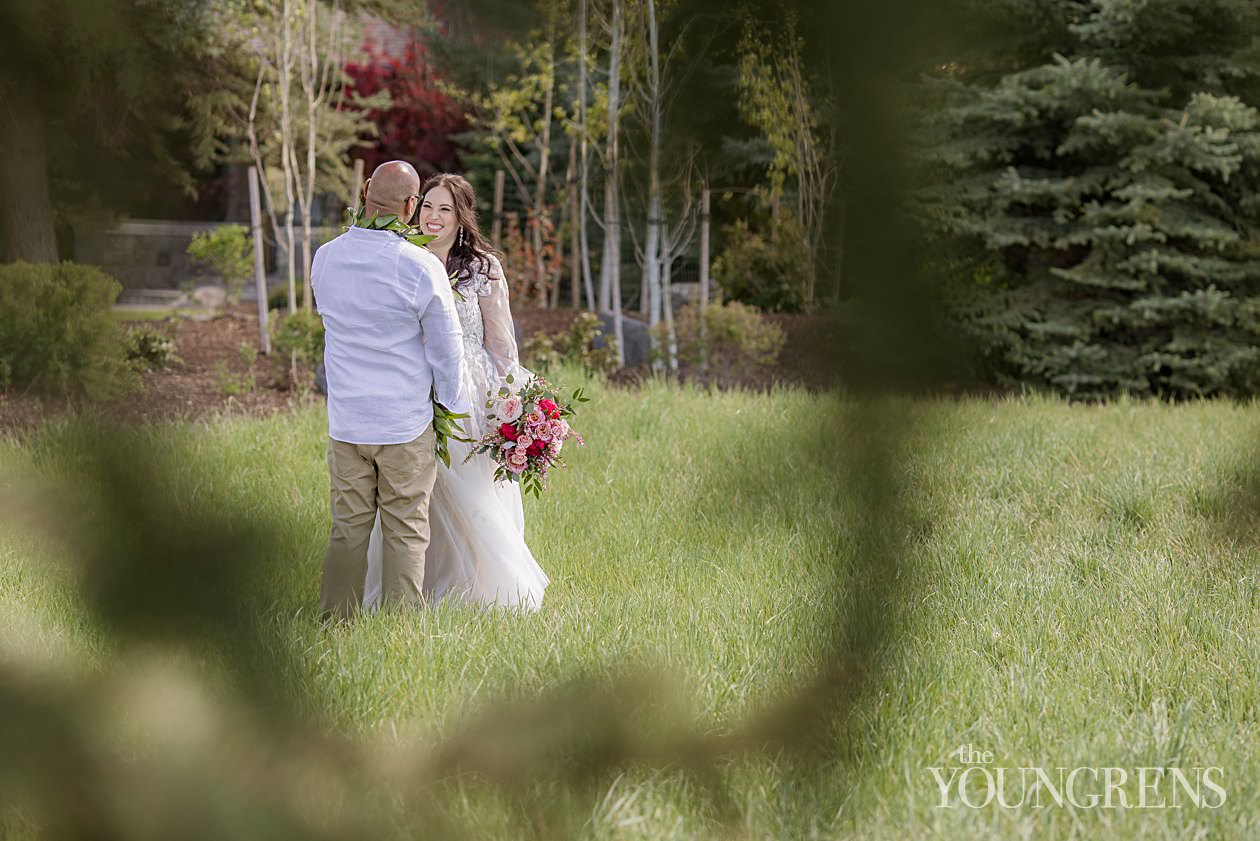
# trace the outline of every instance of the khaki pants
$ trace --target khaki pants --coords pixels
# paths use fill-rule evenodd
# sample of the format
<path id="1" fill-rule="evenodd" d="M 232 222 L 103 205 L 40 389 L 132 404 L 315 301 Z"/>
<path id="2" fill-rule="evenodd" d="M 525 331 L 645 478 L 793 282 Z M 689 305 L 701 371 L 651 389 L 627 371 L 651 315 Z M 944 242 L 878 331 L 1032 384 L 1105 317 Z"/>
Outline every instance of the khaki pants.
<path id="1" fill-rule="evenodd" d="M 378 507 L 381 515 L 383 553 L 382 560 L 382 602 L 420 603 L 425 557 L 430 537 L 428 510 L 436 475 L 435 432 L 431 426 L 415 440 L 402 444 L 380 445 L 356 445 L 330 439 L 328 453 L 330 475 L 332 523 L 327 553 L 324 561 L 321 594 L 321 615 L 348 618 L 360 609 L 364 595 L 368 543 Z"/>

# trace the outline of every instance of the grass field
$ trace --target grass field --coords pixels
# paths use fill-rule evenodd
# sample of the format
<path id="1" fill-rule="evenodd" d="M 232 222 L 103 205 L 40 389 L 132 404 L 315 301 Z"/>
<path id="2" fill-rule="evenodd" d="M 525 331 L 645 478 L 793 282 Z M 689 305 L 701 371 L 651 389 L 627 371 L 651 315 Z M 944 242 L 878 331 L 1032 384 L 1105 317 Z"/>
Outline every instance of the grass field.
<path id="1" fill-rule="evenodd" d="M 824 760 L 799 765 L 788 755 L 748 750 L 722 759 L 708 776 L 644 759 L 568 791 L 559 773 L 499 793 L 474 779 L 448 781 L 422 795 L 471 838 L 554 837 L 558 826 L 583 838 L 995 838 L 1260 838 L 1260 523 L 1248 502 L 1260 433 L 1255 407 L 1224 404 L 1071 406 L 1048 398 L 1006 400 L 890 401 L 888 416 L 912 420 L 899 477 L 910 520 L 905 523 L 904 604 L 887 608 L 902 621 L 868 699 L 844 722 L 799 721 L 826 748 Z M 562 692 L 577 682 L 640 687 L 645 740 L 680 727 L 720 735 L 812 675 L 828 621 L 831 582 L 858 589 L 865 583 L 843 569 L 861 511 L 846 495 L 845 452 L 868 446 L 871 429 L 832 439 L 826 419 L 850 404 L 835 395 L 706 393 L 655 382 L 630 393 L 591 384 L 595 399 L 575 424 L 588 442 L 541 500 L 526 500 L 528 542 L 553 581 L 540 614 L 522 617 L 455 608 L 379 616 L 325 633 L 312 617 L 328 524 L 324 414 L 318 406 L 263 421 L 236 419 L 143 431 L 150 447 L 178 455 L 182 470 L 171 494 L 189 518 L 226 500 L 266 522 L 276 544 L 242 595 L 248 635 L 279 664 L 269 689 L 304 721 L 369 753 L 432 748 L 505 699 L 553 698 L 557 727 L 575 715 Z M 13 527 L 0 530 L 0 659 L 64 682 L 116 680 L 151 655 L 215 698 L 232 680 L 207 648 L 139 655 L 75 595 L 75 574 L 52 562 L 67 551 Z M 1227 800 L 1209 794 L 1198 808 L 1166 780 L 1136 809 L 1137 783 L 1123 785 L 1130 808 L 938 805 L 942 795 L 928 767 L 957 766 L 948 754 L 962 744 L 993 753 L 987 768 L 1185 768 L 1215 767 Z M 0 446 L 0 480 L 8 491 L 74 480 L 86 438 L 60 425 Z M 510 758 L 548 741 L 546 703 L 508 724 L 487 725 L 484 742 Z M 134 697 L 121 714 L 142 758 L 162 752 L 162 717 Z M 376 791 L 384 833 L 428 838 L 406 798 Z M 311 826 L 332 827 L 351 807 L 325 800 L 308 806 Z M 562 802 L 570 817 L 559 824 L 525 805 Z M 81 514 L 71 505 L 55 528 L 73 532 Z M 8 817 L 12 835 L 30 832 L 22 817 Z M 198 710 L 197 692 L 169 695 Z"/>

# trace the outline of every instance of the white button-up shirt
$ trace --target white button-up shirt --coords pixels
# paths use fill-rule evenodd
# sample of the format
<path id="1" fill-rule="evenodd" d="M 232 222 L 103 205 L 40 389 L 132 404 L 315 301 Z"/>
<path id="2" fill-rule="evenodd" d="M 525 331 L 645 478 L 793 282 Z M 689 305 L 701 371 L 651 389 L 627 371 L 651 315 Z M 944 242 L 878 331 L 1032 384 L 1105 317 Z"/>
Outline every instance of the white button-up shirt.
<path id="1" fill-rule="evenodd" d="M 327 378 L 329 433 L 333 439 L 354 444 L 393 444 L 413 441 L 432 423 L 431 385 L 439 403 L 455 412 L 469 412 L 471 396 L 463 393 L 462 329 L 447 275 L 439 259 L 390 231 L 353 227 L 318 249 L 312 263 L 312 288 L 325 328 L 325 364 Z"/>

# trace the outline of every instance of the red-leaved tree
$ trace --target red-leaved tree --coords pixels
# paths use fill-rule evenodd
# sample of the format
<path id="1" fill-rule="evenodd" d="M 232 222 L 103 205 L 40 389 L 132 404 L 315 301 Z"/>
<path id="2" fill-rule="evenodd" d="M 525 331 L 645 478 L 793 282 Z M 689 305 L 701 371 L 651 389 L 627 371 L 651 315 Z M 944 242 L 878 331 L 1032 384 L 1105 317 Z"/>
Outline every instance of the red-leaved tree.
<path id="1" fill-rule="evenodd" d="M 402 159 L 412 163 L 423 177 L 434 173 L 458 170 L 458 153 L 452 137 L 468 129 L 461 104 L 442 92 L 440 77 L 425 54 L 424 46 L 412 36 L 400 56 L 392 55 L 374 43 L 364 44 L 364 61 L 348 63 L 346 69 L 354 92 L 367 97 L 384 89 L 390 94 L 393 105 L 386 111 L 369 111 L 369 117 L 378 127 L 377 145 L 362 150 L 367 172 L 386 160 Z"/>

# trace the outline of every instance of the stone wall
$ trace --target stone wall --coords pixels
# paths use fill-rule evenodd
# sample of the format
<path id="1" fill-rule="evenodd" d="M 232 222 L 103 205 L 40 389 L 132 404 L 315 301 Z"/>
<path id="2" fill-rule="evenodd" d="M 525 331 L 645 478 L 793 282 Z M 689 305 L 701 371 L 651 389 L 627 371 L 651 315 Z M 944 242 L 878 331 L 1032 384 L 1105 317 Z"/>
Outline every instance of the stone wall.
<path id="1" fill-rule="evenodd" d="M 194 222 L 132 219 L 106 229 L 83 226 L 75 231 L 75 261 L 98 267 L 119 281 L 126 290 L 145 289 L 180 289 L 187 285 L 218 284 L 218 277 L 210 277 L 188 259 L 186 251 L 195 234 L 212 230 L 224 224 L 244 224 L 247 228 L 249 223 Z M 283 267 L 277 265 L 273 249 L 266 248 L 265 264 L 270 286 L 284 283 L 283 277 L 277 277 Z M 312 254 L 319 245 L 340 233 L 340 228 L 325 227 L 312 229 Z M 300 284 L 302 275 L 301 229 L 294 231 L 297 236 L 297 275 Z M 252 289 L 252 281 L 245 286 Z"/>
<path id="2" fill-rule="evenodd" d="M 194 234 L 214 229 L 220 223 L 210 222 L 185 222 L 154 220 L 127 220 L 110 229 L 93 228 L 76 230 L 74 261 L 99 267 L 122 284 L 125 289 L 178 289 L 186 282 L 197 282 L 200 276 L 186 256 L 186 250 Z"/>

